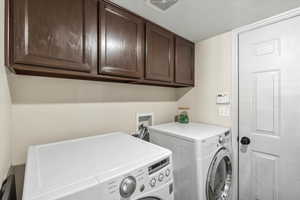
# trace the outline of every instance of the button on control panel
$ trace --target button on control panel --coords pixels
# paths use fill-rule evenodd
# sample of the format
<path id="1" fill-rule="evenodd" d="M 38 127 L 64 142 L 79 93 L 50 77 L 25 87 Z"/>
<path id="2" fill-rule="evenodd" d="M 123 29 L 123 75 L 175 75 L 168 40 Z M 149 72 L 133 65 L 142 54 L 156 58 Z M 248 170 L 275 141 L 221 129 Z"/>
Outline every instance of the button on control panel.
<path id="1" fill-rule="evenodd" d="M 141 185 L 140 190 L 140 192 L 143 192 L 145 189 L 145 185 Z"/>
<path id="2" fill-rule="evenodd" d="M 167 169 L 165 172 L 166 177 L 169 177 L 170 175 L 170 169 Z"/>
<path id="3" fill-rule="evenodd" d="M 168 169 L 164 169 L 159 172 L 158 171 L 155 175 L 154 173 L 151 179 L 150 178 L 149 184 L 151 187 L 152 188 L 160 184 L 163 184 L 163 182 L 168 181 L 170 180 L 171 170 L 170 168 L 166 168 Z"/>
<path id="4" fill-rule="evenodd" d="M 219 144 L 223 145 L 225 141 L 225 138 L 223 136 L 219 136 L 219 142 L 218 140 Z"/>
<path id="5" fill-rule="evenodd" d="M 160 173 L 158 178 L 159 182 L 162 182 L 164 178 L 164 174 L 162 173 Z"/>
<path id="6" fill-rule="evenodd" d="M 150 186 L 153 187 L 155 187 L 156 183 L 156 178 L 152 178 L 150 182 Z"/>

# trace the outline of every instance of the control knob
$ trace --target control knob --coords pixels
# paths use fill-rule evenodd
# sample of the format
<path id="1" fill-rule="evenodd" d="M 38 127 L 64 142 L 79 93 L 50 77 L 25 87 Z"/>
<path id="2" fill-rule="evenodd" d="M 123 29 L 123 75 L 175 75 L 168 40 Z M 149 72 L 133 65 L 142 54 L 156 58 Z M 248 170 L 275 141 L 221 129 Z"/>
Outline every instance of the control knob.
<path id="1" fill-rule="evenodd" d="M 136 179 L 134 177 L 130 176 L 129 176 L 125 178 L 124 178 L 121 183 L 120 186 L 119 191 L 120 189 L 120 194 L 123 198 L 127 198 L 131 196 L 134 192 L 136 188 Z"/>
<path id="2" fill-rule="evenodd" d="M 156 185 L 156 179 L 154 178 L 152 178 L 150 182 L 150 186 L 153 187 Z"/>
<path id="3" fill-rule="evenodd" d="M 165 172 L 166 177 L 168 177 L 170 174 L 170 169 L 167 169 Z"/>
<path id="4" fill-rule="evenodd" d="M 223 145 L 225 142 L 225 138 L 221 136 L 219 138 L 219 144 Z"/>
<path id="5" fill-rule="evenodd" d="M 162 173 L 160 173 L 158 177 L 159 182 L 163 181 L 164 177 L 164 174 Z"/>

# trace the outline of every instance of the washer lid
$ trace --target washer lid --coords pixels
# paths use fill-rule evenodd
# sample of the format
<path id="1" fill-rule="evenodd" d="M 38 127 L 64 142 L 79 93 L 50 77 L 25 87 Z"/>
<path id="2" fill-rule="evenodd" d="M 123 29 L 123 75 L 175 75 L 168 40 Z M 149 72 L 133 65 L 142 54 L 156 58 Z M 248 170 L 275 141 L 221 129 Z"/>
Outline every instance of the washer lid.
<path id="1" fill-rule="evenodd" d="M 114 176 L 118 176 L 144 166 L 150 163 L 171 155 L 171 151 L 155 145 L 133 137 L 127 134 L 121 133 L 113 133 L 111 134 L 103 135 L 43 145 L 31 146 L 28 153 L 28 157 L 26 166 L 24 190 L 24 195 L 23 200 L 42 199 L 51 199 L 51 197 L 63 196 L 92 186 L 111 178 Z"/>
<path id="2" fill-rule="evenodd" d="M 191 123 L 187 124 L 175 123 L 167 123 L 169 124 L 165 124 L 154 126 L 153 126 L 149 128 L 151 132 L 156 131 L 161 132 L 177 137 L 192 141 L 197 141 L 202 140 L 219 135 L 223 134 L 231 129 L 228 128 L 200 123 Z"/>

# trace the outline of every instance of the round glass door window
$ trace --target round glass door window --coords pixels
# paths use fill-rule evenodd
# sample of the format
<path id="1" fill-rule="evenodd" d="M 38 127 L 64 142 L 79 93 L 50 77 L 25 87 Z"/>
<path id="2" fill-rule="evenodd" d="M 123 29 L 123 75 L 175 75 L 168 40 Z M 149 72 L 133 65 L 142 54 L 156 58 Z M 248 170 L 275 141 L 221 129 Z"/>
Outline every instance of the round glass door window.
<path id="1" fill-rule="evenodd" d="M 138 199 L 141 200 L 162 200 L 154 197 L 146 197 L 144 198 Z"/>
<path id="2" fill-rule="evenodd" d="M 228 150 L 224 148 L 221 148 L 215 156 L 213 160 L 209 169 L 206 185 L 206 190 L 207 200 L 228 200 L 230 195 L 232 183 L 232 161 L 231 156 Z"/>

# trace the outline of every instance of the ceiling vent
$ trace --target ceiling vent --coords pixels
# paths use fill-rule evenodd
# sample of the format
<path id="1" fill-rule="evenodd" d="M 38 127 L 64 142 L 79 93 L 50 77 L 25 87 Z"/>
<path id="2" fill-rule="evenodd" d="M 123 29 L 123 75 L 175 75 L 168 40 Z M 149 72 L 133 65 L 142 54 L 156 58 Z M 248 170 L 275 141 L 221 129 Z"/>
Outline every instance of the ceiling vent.
<path id="1" fill-rule="evenodd" d="M 165 11 L 172 6 L 178 2 L 178 0 L 146 0 L 147 4 L 161 11 Z"/>

